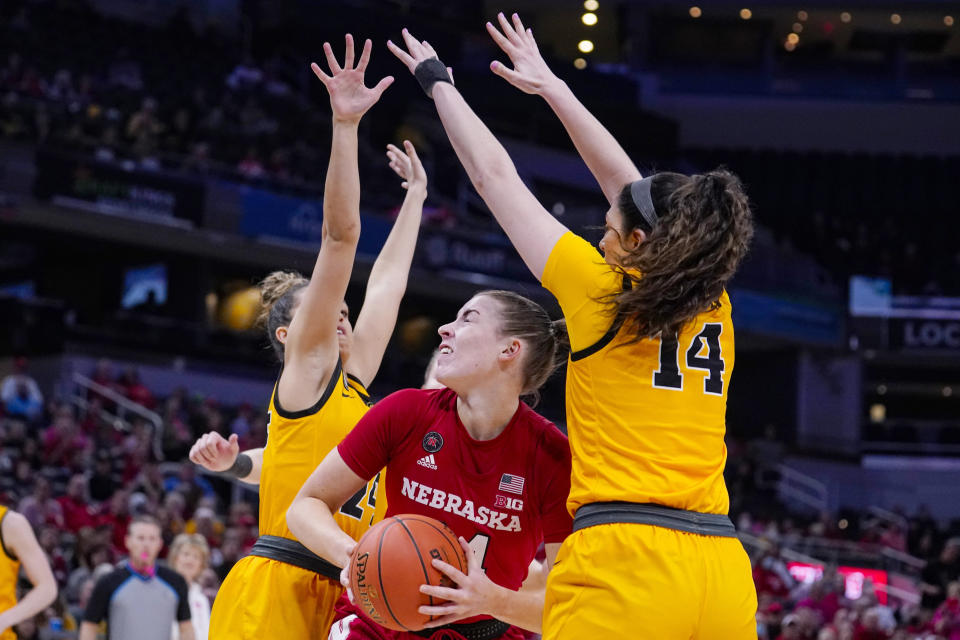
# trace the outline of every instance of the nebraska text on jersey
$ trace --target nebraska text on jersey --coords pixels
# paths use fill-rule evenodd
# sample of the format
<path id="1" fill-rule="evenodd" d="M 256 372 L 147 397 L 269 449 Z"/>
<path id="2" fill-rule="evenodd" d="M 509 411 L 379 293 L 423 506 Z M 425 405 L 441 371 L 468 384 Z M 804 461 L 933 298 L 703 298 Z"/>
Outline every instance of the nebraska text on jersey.
<path id="1" fill-rule="evenodd" d="M 496 530 L 517 532 L 522 531 L 519 516 L 501 512 L 482 506 L 476 509 L 473 501 L 469 500 L 464 501 L 460 496 L 424 485 L 404 477 L 401 494 L 421 504 L 451 513 L 467 519 L 479 525 L 484 525 Z"/>

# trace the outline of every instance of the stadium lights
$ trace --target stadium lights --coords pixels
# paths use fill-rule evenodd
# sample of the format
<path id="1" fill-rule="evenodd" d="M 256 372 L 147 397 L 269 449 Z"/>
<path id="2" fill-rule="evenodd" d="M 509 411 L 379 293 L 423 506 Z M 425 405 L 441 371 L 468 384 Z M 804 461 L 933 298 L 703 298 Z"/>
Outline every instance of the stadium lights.
<path id="1" fill-rule="evenodd" d="M 797 18 L 802 22 L 807 20 L 808 18 L 808 13 L 804 10 L 799 10 L 797 14 Z"/>
<path id="2" fill-rule="evenodd" d="M 943 21 L 945 25 L 946 26 L 950 27 L 954 25 L 954 20 L 953 16 L 949 15 L 945 15 L 947 16 L 944 16 Z"/>
<path id="3" fill-rule="evenodd" d="M 577 57 L 573 63 L 576 69 L 581 70 L 587 67 L 587 61 L 581 57 Z"/>
<path id="4" fill-rule="evenodd" d="M 584 25 L 593 26 L 597 24 L 598 18 L 596 14 L 591 12 L 587 12 L 582 15 L 581 19 Z"/>
<path id="5" fill-rule="evenodd" d="M 795 50 L 796 46 L 796 44 L 788 40 L 784 42 L 784 47 L 786 51 L 791 52 Z"/>
<path id="6" fill-rule="evenodd" d="M 583 53 L 591 53 L 594 49 L 594 43 L 590 40 L 581 40 L 578 44 L 578 49 Z"/>
<path id="7" fill-rule="evenodd" d="M 591 12 L 595 11 L 599 8 L 599 4 L 597 0 L 585 0 L 583 5 L 586 10 Z"/>
<path id="8" fill-rule="evenodd" d="M 792 26 L 792 30 L 796 33 L 801 33 L 803 30 L 803 24 L 799 22 L 795 22 Z"/>
<path id="9" fill-rule="evenodd" d="M 694 18 L 698 18 L 701 17 L 702 13 L 701 9 L 697 6 L 691 6 L 689 10 L 689 15 Z"/>
<path id="10" fill-rule="evenodd" d="M 740 17 L 744 20 L 749 20 L 752 16 L 752 11 L 748 8 L 742 8 L 739 13 Z"/>
<path id="11" fill-rule="evenodd" d="M 841 22 L 846 23 L 850 23 L 852 19 L 852 17 L 850 13 L 845 11 L 840 14 L 840 18 Z"/>
<path id="12" fill-rule="evenodd" d="M 792 33 L 787 36 L 787 42 L 794 45 L 798 44 L 799 40 L 799 35 L 795 33 Z"/>
<path id="13" fill-rule="evenodd" d="M 891 13 L 890 19 L 891 23 L 895 25 L 899 25 L 901 23 L 902 19 L 901 15 L 897 13 L 893 13 L 892 15 Z"/>

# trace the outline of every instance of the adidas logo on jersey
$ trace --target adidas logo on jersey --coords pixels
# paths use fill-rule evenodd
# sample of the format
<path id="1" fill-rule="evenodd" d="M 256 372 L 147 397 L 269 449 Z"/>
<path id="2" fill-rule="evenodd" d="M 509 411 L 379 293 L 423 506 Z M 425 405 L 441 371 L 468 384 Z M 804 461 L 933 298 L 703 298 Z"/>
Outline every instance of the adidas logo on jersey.
<path id="1" fill-rule="evenodd" d="M 438 468 L 433 454 L 430 454 L 419 459 L 417 462 L 418 465 L 434 470 Z"/>

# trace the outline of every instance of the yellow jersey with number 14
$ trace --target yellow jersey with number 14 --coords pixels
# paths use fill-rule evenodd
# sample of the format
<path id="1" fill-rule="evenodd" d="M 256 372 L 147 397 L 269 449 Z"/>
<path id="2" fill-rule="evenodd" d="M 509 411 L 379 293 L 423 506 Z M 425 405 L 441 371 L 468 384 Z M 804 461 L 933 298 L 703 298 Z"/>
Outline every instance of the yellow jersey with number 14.
<path id="1" fill-rule="evenodd" d="M 339 360 L 323 395 L 313 407 L 300 411 L 287 411 L 279 403 L 275 386 L 271 400 L 268 424 L 268 441 L 264 450 L 260 486 L 259 534 L 295 539 L 286 522 L 286 512 L 299 490 L 319 463 L 353 428 L 368 409 L 370 399 L 361 382 L 345 375 Z M 354 539 L 359 539 L 371 524 L 382 519 L 386 506 L 386 499 L 379 475 L 342 506 L 335 516 L 338 525 Z"/>
<path id="2" fill-rule="evenodd" d="M 556 243 L 545 267 L 541 284 L 557 297 L 567 322 L 572 351 L 568 365 L 566 400 L 568 434 L 573 457 L 571 490 L 567 505 L 572 514 L 583 504 L 607 501 L 654 503 L 692 511 L 727 514 L 729 499 L 722 474 L 727 457 L 724 441 L 726 401 L 734 360 L 734 339 L 730 300 L 724 291 L 717 308 L 701 313 L 675 336 L 662 336 L 633 343 L 628 330 L 613 326 L 613 315 L 603 297 L 624 289 L 624 276 L 606 263 L 597 249 L 573 233 L 567 233 Z"/>

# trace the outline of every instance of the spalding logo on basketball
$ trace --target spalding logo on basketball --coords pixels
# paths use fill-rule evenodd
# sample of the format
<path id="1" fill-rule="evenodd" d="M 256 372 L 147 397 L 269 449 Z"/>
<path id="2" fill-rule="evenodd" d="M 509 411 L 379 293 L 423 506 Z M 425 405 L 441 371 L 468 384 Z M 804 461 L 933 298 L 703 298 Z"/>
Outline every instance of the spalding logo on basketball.
<path id="1" fill-rule="evenodd" d="M 436 606 L 446 602 L 421 593 L 419 589 L 422 584 L 455 587 L 446 576 L 433 567 L 431 560 L 437 558 L 466 573 L 467 560 L 454 532 L 440 521 L 420 515 L 402 514 L 386 519 L 368 530 L 360 540 L 351 559 L 350 588 L 356 604 L 376 623 L 386 628 L 399 631 L 420 631 L 433 617 L 419 613 L 418 608 L 425 605 Z"/>
<path id="2" fill-rule="evenodd" d="M 444 442 L 442 437 L 438 432 L 432 431 L 424 436 L 422 443 L 423 449 L 429 453 L 437 453 L 442 447 Z"/>

